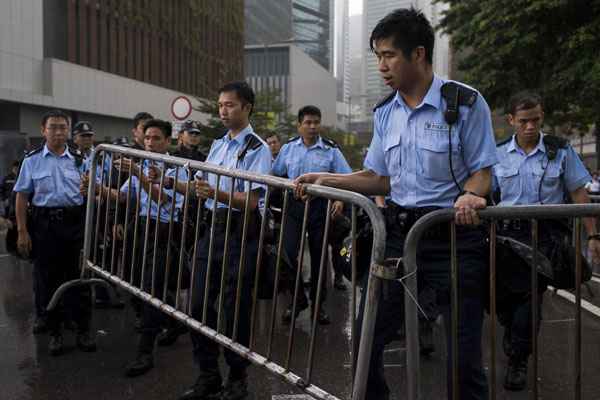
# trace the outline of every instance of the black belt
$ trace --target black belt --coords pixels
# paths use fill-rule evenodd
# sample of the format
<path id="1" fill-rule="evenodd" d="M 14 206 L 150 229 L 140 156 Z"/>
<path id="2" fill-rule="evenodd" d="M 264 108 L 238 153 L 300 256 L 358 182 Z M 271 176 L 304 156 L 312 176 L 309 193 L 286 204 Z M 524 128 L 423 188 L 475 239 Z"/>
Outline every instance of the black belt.
<path id="1" fill-rule="evenodd" d="M 83 222 L 82 218 L 84 214 L 84 207 L 82 204 L 81 206 L 61 207 L 44 207 L 32 206 L 32 216 L 34 219 L 41 218 L 46 218 L 52 221 L 60 222 L 61 221 L 71 221 L 75 220 Z"/>
<path id="2" fill-rule="evenodd" d="M 228 208 L 218 208 L 216 212 L 209 210 L 204 214 L 204 219 L 207 224 L 210 224 L 214 217 L 215 224 L 220 225 L 225 225 L 227 222 Z M 242 213 L 239 211 L 231 210 L 231 222 L 234 226 L 241 222 L 242 222 Z"/>
<path id="3" fill-rule="evenodd" d="M 159 226 L 164 227 L 168 227 L 169 225 L 169 223 L 167 222 L 163 222 L 152 217 L 150 217 L 150 224 L 156 224 L 158 221 Z M 140 222 L 142 225 L 145 224 L 148 218 L 147 216 L 141 216 L 140 218 Z M 177 223 L 177 221 L 172 221 L 175 223 Z"/>
<path id="4" fill-rule="evenodd" d="M 432 212 L 441 209 L 439 207 L 406 208 L 390 202 L 386 208 L 384 213 L 388 224 L 396 225 L 406 232 L 415 224 L 418 219 Z"/>

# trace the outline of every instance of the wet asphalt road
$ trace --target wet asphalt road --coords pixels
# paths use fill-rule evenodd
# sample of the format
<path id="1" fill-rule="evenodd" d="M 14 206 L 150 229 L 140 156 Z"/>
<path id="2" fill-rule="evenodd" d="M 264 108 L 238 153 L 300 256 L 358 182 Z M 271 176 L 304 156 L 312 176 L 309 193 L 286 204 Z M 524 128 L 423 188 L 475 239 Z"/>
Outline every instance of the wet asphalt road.
<path id="1" fill-rule="evenodd" d="M 48 339 L 46 335 L 34 336 L 31 332 L 33 320 L 33 302 L 31 288 L 31 265 L 2 253 L 4 238 L 0 236 L 0 400 L 69 400 L 174 399 L 194 381 L 196 371 L 192 363 L 190 338 L 185 334 L 174 346 L 157 349 L 155 357 L 155 368 L 144 376 L 132 379 L 123 377 L 124 366 L 135 356 L 137 336 L 133 329 L 133 314 L 129 306 L 122 310 L 107 309 L 95 310 L 93 321 L 99 348 L 97 353 L 82 353 L 75 348 L 73 335 L 67 331 L 65 335 L 65 343 L 68 348 L 68 353 L 55 359 L 47 354 Z M 544 305 L 544 318 L 540 339 L 540 398 L 551 400 L 573 399 L 573 307 L 563 299 L 547 293 Z M 318 334 L 315 369 L 313 375 L 317 384 L 343 398 L 350 398 L 349 294 L 331 290 L 327 305 L 333 321 L 332 325 L 321 329 Z M 600 390 L 597 383 L 600 372 L 600 318 L 584 312 L 583 341 L 583 399 L 600 399 Z M 434 328 L 438 351 L 430 358 L 422 360 L 422 391 L 424 399 L 445 399 L 445 356 L 441 324 Z M 301 399 L 300 391 L 263 370 L 253 366 L 250 370 L 250 388 L 254 399 L 263 400 Z M 405 352 L 402 342 L 394 342 L 386 352 L 386 372 L 392 387 L 393 399 L 402 399 L 405 369 Z M 297 323 L 297 345 L 292 370 L 301 375 L 305 373 L 310 327 L 306 312 Z M 498 346 L 497 380 L 500 386 L 497 392 L 497 399 L 528 399 L 528 392 L 507 393 L 502 390 L 503 370 L 506 359 Z M 277 322 L 273 359 L 281 361 L 285 357 L 288 330 Z M 264 351 L 269 321 L 262 319 L 258 322 L 259 336 L 258 349 Z M 270 314 L 270 302 L 261 302 L 261 314 Z M 486 354 L 486 367 L 489 373 L 489 355 Z M 600 285 L 594 283 L 595 290 L 600 294 Z M 498 339 L 503 335 L 500 327 Z"/>

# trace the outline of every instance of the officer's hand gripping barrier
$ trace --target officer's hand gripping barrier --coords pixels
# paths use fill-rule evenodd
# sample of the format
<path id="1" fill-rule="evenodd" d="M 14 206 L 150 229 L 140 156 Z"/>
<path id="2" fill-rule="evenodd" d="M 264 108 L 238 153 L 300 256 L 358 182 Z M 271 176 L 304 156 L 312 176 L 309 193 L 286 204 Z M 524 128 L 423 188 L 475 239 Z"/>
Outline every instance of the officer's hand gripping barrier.
<path id="1" fill-rule="evenodd" d="M 311 202 L 306 203 L 302 217 L 298 263 L 292 283 L 292 316 L 289 328 L 276 325 L 281 309 L 278 295 L 284 285 L 285 229 L 291 218 L 288 214 L 294 187 L 290 180 L 220 167 L 215 165 L 112 145 L 102 144 L 95 149 L 91 166 L 88 194 L 83 262 L 80 280 L 65 283 L 54 295 L 51 304 L 55 304 L 70 286 L 99 284 L 107 288 L 117 287 L 249 361 L 264 368 L 317 399 L 363 399 L 381 279 L 371 275 L 363 322 L 361 341 L 359 346 L 353 323 L 350 351 L 349 361 L 351 365 L 346 392 L 333 394 L 319 378 L 319 356 L 329 357 L 328 351 L 318 351 L 319 336 L 327 333 L 318 328 L 318 306 L 312 309 L 309 337 L 301 336 L 296 324 L 296 315 L 302 305 L 299 300 L 302 290 L 301 273 Z M 379 210 L 368 198 L 351 192 L 314 185 L 306 185 L 310 197 L 327 199 L 326 217 L 318 271 L 315 304 L 321 303 L 328 264 L 328 239 L 333 201 L 340 200 L 351 207 L 351 238 L 356 249 L 357 212 L 360 208 L 367 214 L 373 227 L 371 266 L 383 265 L 385 223 Z M 283 211 L 280 231 L 272 248 L 277 250 L 272 266 L 265 262 L 268 221 L 264 217 L 257 223 L 250 209 L 252 189 L 265 187 L 264 208 L 268 208 L 272 189 L 283 189 Z M 212 208 L 192 207 L 194 182 L 190 177 L 198 170 L 204 179 L 209 173 L 217 176 Z M 113 167 L 131 158 L 139 165 L 152 164 L 161 170 L 160 176 L 140 191 L 141 179 L 132 179 L 134 163 L 122 171 Z M 267 308 L 258 303 L 257 288 L 270 267 L 274 273 L 271 302 Z M 352 257 L 351 319 L 356 322 L 357 297 L 356 259 Z M 234 210 L 234 188 L 241 188 L 245 193 L 244 206 Z M 219 200 L 218 191 L 227 192 L 228 201 Z M 250 297 L 245 286 L 247 278 L 252 280 Z M 288 341 L 282 352 L 275 344 Z M 335 374 L 344 371 L 341 365 L 335 367 Z"/>
<path id="2" fill-rule="evenodd" d="M 413 400 L 421 399 L 419 360 L 418 305 L 414 298 L 417 292 L 417 246 L 427 230 L 436 225 L 449 222 L 451 231 L 450 278 L 451 294 L 450 298 L 452 310 L 450 323 L 452 328 L 451 347 L 451 392 L 447 397 L 455 400 L 459 400 L 458 367 L 458 326 L 459 322 L 458 309 L 458 273 L 456 227 L 454 223 L 454 210 L 448 209 L 433 212 L 419 219 L 409 232 L 405 240 L 403 261 L 406 275 L 405 308 L 407 359 L 407 398 Z M 509 219 L 531 219 L 531 237 L 533 253 L 533 265 L 538 265 L 540 255 L 538 247 L 538 221 L 544 219 L 575 218 L 574 243 L 576 249 L 582 249 L 582 217 L 600 217 L 600 204 L 577 204 L 575 205 L 558 205 L 489 207 L 479 212 L 481 218 L 490 222 L 489 227 L 489 255 L 490 315 L 489 332 L 490 348 L 489 395 L 492 400 L 497 398 L 496 365 L 496 263 L 497 221 Z M 576 399 L 582 399 L 582 320 L 581 309 L 582 253 L 578 250 L 575 254 L 575 319 L 573 337 L 574 348 L 573 359 L 573 391 Z M 530 398 L 537 399 L 539 391 L 538 344 L 537 332 L 538 304 L 538 296 L 532 296 L 532 340 L 531 377 L 529 387 Z M 532 267 L 531 274 L 531 293 L 538 293 L 538 272 Z"/>

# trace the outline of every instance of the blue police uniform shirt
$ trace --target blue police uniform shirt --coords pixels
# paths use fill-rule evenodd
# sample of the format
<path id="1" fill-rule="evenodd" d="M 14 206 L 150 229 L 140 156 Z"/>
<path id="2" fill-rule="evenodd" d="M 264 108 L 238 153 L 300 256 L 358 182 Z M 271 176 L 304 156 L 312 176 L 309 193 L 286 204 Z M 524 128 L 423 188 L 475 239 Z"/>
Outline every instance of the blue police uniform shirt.
<path id="1" fill-rule="evenodd" d="M 265 175 L 270 174 L 272 163 L 272 156 L 267 144 L 260 137 L 255 134 L 251 125 L 250 124 L 233 139 L 230 138 L 229 132 L 221 138 L 215 140 L 212 144 L 209 153 L 205 162 L 220 166 L 229 169 L 239 169 Z M 246 144 L 246 140 L 249 135 L 253 135 L 262 143 L 257 149 L 249 149 L 242 160 L 238 160 L 238 155 Z M 216 189 L 217 183 L 217 177 L 215 174 L 199 171 L 195 174 L 197 178 L 206 180 L 213 189 Z M 231 189 L 232 179 L 225 176 L 221 176 L 219 184 L 219 190 L 229 193 Z M 237 179 L 236 178 L 234 192 L 247 192 L 250 187 L 250 182 Z M 264 203 L 264 195 L 265 185 L 252 182 L 251 190 L 261 190 L 262 193 L 258 208 L 262 210 Z M 214 200 L 210 198 L 205 201 L 205 207 L 212 210 Z M 227 208 L 228 204 L 220 203 L 216 204 L 218 208 Z"/>
<path id="2" fill-rule="evenodd" d="M 430 207 L 451 208 L 459 191 L 452 178 L 449 163 L 449 126 L 444 119 L 444 113 L 446 102 L 441 95 L 441 86 L 446 82 L 435 75 L 431 85 L 421 104 L 412 109 L 407 105 L 397 91 L 394 99 L 377 109 L 374 116 L 374 134 L 364 164 L 365 169 L 374 171 L 377 175 L 390 177 L 391 198 L 394 203 L 407 208 Z M 494 165 L 497 160 L 490 110 L 480 93 L 472 107 L 460 106 L 460 118 L 451 128 L 452 156 L 453 169 L 457 180 L 462 186 L 469 176 L 480 170 Z"/>
<path id="3" fill-rule="evenodd" d="M 520 148 L 514 135 L 509 141 L 498 146 L 497 150 L 499 161 L 493 168 L 493 190 L 500 190 L 501 198 L 499 205 L 503 206 L 537 204 L 559 204 L 564 203 L 565 191 L 572 192 L 580 188 L 590 181 L 591 177 L 580 159 L 571 146 L 564 148 L 559 148 L 556 157 L 552 160 L 548 160 L 546 148 L 543 142 L 543 133 L 541 133 L 537 146 L 528 155 Z"/>
<path id="4" fill-rule="evenodd" d="M 163 189 L 162 199 L 165 200 L 160 208 L 160 222 L 168 223 L 170 220 L 172 201 L 174 193 L 174 189 Z M 127 179 L 120 189 L 120 193 L 129 193 L 130 179 L 131 181 L 131 197 L 137 196 L 140 185 L 139 179 L 135 176 L 130 177 L 132 178 Z M 147 192 L 142 189 L 140 196 L 140 207 L 139 216 L 148 217 L 148 206 L 150 198 Z M 185 168 L 179 168 L 178 173 L 176 168 L 170 168 L 165 171 L 165 176 L 174 178 L 177 174 L 179 182 L 186 182 L 188 178 Z M 177 193 L 175 199 L 175 204 L 174 221 L 178 221 L 183 207 L 184 197 L 182 193 Z M 163 163 L 150 160 L 144 160 L 142 172 L 147 176 L 151 164 L 162 169 Z M 150 206 L 150 217 L 156 220 L 158 213 L 158 199 L 153 197 Z"/>
<path id="5" fill-rule="evenodd" d="M 67 146 L 61 155 L 54 155 L 45 144 L 43 149 L 23 159 L 18 179 L 12 191 L 31 194 L 33 192 L 32 205 L 39 207 L 63 207 L 78 206 L 83 204 L 83 197 L 79 190 L 81 179 L 82 167 L 76 165 L 76 160 Z"/>
<path id="6" fill-rule="evenodd" d="M 303 174 L 313 172 L 351 173 L 351 169 L 339 148 L 332 146 L 324 141 L 319 136 L 316 143 L 309 147 L 305 145 L 301 137 L 297 137 L 284 145 L 281 150 L 273 165 L 273 174 L 279 176 L 286 176 L 292 180 Z"/>

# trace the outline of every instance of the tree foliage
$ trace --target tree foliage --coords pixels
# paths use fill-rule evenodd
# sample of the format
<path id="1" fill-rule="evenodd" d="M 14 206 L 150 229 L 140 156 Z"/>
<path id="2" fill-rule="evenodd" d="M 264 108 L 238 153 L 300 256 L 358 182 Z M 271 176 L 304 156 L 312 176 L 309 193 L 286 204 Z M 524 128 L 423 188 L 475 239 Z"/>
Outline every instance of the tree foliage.
<path id="1" fill-rule="evenodd" d="M 503 0 L 491 1 L 469 0 L 443 0 L 450 6 L 443 16 L 440 25 L 441 29 L 451 35 L 452 46 L 462 54 L 457 68 L 463 73 L 464 80 L 481 91 L 492 107 L 503 109 L 510 95 L 522 89 L 534 89 L 543 96 L 546 121 L 553 126 L 564 126 L 568 132 L 573 128 L 585 129 L 599 120 L 600 78 L 600 0 Z"/>
<path id="2" fill-rule="evenodd" d="M 263 91 L 256 93 L 255 106 L 250 121 L 255 132 L 265 139 L 271 131 L 277 133 L 284 144 L 288 139 L 297 135 L 297 117 L 289 111 L 288 107 L 282 102 L 278 91 Z M 223 135 L 226 130 L 219 118 L 217 99 L 209 100 L 197 98 L 198 106 L 193 108 L 209 117 L 203 125 L 203 141 L 201 145 L 207 153 L 213 140 Z M 352 168 L 357 169 L 361 167 L 363 158 L 363 146 L 355 142 L 355 135 L 332 127 L 323 126 L 321 134 L 325 137 L 332 139 L 338 143 L 344 155 Z"/>

